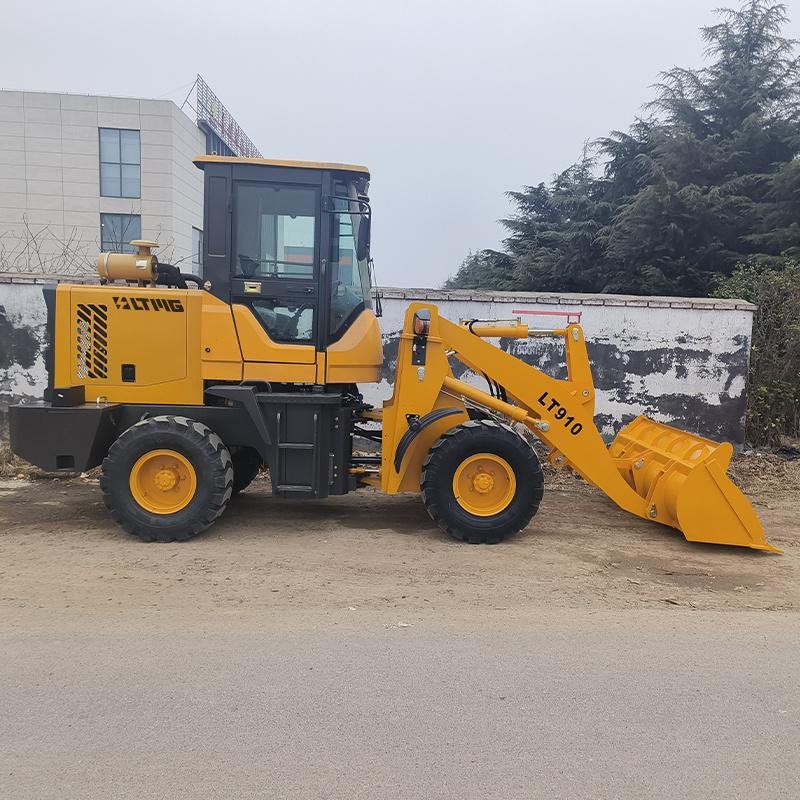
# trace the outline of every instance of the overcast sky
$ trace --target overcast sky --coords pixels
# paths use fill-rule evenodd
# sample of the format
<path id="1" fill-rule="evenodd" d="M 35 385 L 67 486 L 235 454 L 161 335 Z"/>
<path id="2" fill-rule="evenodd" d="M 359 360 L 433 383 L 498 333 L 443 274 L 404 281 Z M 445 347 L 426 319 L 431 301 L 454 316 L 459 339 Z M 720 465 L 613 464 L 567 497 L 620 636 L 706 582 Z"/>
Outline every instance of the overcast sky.
<path id="1" fill-rule="evenodd" d="M 497 221 L 509 211 L 504 191 L 548 179 L 578 158 L 584 141 L 627 126 L 651 93 L 658 72 L 675 64 L 694 66 L 702 63 L 698 27 L 714 20 L 711 10 L 725 0 L 369 0 L 207 0 L 116 3 L 105 0 L 3 0 L 0 76 L 2 88 L 171 98 L 181 102 L 199 71 L 266 157 L 364 163 L 372 169 L 373 252 L 381 285 L 438 286 L 471 250 L 498 246 L 504 232 Z M 794 18 L 788 33 L 800 37 L 800 3 L 788 3 Z"/>

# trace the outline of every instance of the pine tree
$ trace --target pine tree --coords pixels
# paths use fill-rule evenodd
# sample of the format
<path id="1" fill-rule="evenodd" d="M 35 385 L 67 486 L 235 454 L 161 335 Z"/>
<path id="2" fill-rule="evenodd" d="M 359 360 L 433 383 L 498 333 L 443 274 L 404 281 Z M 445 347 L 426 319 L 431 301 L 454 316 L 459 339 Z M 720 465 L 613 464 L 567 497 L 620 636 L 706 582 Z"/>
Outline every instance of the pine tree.
<path id="1" fill-rule="evenodd" d="M 649 294 L 706 295 L 741 262 L 780 264 L 800 253 L 800 103 L 800 64 L 795 42 L 780 35 L 787 21 L 786 5 L 765 0 L 748 0 L 740 8 L 718 10 L 719 23 L 701 28 L 708 64 L 698 71 L 675 67 L 660 76 L 654 99 L 626 133 L 617 131 L 594 143 L 591 152 L 585 148 L 581 159 L 550 182 L 508 194 L 517 212 L 502 222 L 509 233 L 502 253 L 482 251 L 450 281 L 450 286 L 485 286 L 531 290 L 627 292 Z"/>

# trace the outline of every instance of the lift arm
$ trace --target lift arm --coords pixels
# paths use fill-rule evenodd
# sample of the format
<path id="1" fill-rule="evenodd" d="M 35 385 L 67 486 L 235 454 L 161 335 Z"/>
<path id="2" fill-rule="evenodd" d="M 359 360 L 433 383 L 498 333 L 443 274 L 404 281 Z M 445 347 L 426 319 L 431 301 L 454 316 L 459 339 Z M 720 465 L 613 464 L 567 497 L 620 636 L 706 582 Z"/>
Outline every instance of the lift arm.
<path id="1" fill-rule="evenodd" d="M 640 517 L 679 528 L 689 540 L 741 545 L 772 551 L 751 505 L 725 474 L 733 450 L 729 444 L 719 444 L 640 417 L 622 431 L 608 449 L 594 424 L 595 392 L 582 328 L 577 323 L 549 331 L 529 330 L 525 325 L 459 325 L 440 316 L 436 305 L 416 303 L 409 306 L 400 338 L 394 395 L 384 406 L 384 432 L 381 486 L 387 492 L 418 491 L 422 461 L 432 445 L 447 429 L 468 419 L 467 404 L 478 405 L 524 425 L 549 446 L 553 463 L 567 466 L 606 494 L 621 508 Z M 483 337 L 551 335 L 564 338 L 567 379 L 557 380 L 494 346 Z M 484 376 L 502 391 L 491 395 L 454 375 L 454 365 L 460 377 L 466 369 Z M 452 413 L 440 416 L 409 443 L 408 429 L 436 409 L 453 409 Z M 398 446 L 405 435 L 405 451 L 396 459 Z"/>

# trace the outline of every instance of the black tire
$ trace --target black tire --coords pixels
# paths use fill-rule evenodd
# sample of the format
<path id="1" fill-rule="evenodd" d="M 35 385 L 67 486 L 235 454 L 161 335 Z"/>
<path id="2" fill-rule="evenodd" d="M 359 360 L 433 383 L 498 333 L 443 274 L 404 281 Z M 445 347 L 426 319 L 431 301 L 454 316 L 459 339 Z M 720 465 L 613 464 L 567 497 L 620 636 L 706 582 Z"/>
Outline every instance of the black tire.
<path id="1" fill-rule="evenodd" d="M 100 483 L 105 503 L 115 521 L 128 532 L 145 541 L 171 542 L 188 540 L 206 529 L 222 514 L 232 494 L 234 475 L 230 453 L 220 438 L 204 424 L 180 416 L 157 416 L 140 421 L 128 429 L 115 441 L 103 463 Z M 163 449 L 173 451 L 182 455 L 194 470 L 196 487 L 187 505 L 174 513 L 153 513 L 138 502 L 131 489 L 131 473 L 138 461 L 149 452 Z"/>
<path id="2" fill-rule="evenodd" d="M 230 448 L 233 469 L 234 473 L 233 484 L 233 494 L 234 496 L 245 490 L 255 478 L 262 467 L 263 463 L 260 455 L 254 448 L 234 446 Z"/>
<path id="3" fill-rule="evenodd" d="M 474 544 L 487 544 L 496 543 L 524 529 L 538 510 L 544 492 L 544 481 L 539 459 L 529 444 L 510 427 L 492 420 L 473 420 L 452 428 L 433 445 L 423 465 L 422 476 L 422 499 L 432 519 L 446 532 L 457 539 Z M 516 485 L 510 500 L 502 510 L 490 516 L 481 516 L 471 513 L 461 505 L 456 497 L 453 486 L 454 477 L 460 465 L 472 456 L 483 453 L 496 455 L 505 461 L 512 469 Z"/>

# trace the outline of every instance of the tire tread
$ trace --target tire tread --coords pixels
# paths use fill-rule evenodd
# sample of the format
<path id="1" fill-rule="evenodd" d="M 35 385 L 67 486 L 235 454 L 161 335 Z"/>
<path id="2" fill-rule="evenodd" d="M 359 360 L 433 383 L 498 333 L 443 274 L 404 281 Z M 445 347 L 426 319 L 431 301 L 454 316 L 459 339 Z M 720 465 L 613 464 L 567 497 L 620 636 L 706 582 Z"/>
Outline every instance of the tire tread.
<path id="1" fill-rule="evenodd" d="M 224 511 L 231 496 L 233 488 L 233 469 L 230 453 L 221 438 L 202 423 L 180 416 L 160 415 L 140 420 L 121 434 L 113 444 L 103 462 L 100 484 L 104 502 L 115 522 L 128 532 L 144 541 L 153 542 L 185 541 L 198 535 L 216 521 Z M 162 531 L 153 525 L 145 525 L 134 519 L 121 508 L 115 496 L 114 482 L 122 479 L 117 473 L 125 470 L 124 461 L 130 448 L 143 438 L 160 435 L 174 439 L 175 435 L 188 440 L 200 448 L 205 462 L 201 468 L 211 470 L 213 475 L 212 490 L 207 502 L 197 508 L 180 530 L 171 529 L 165 524 Z"/>

